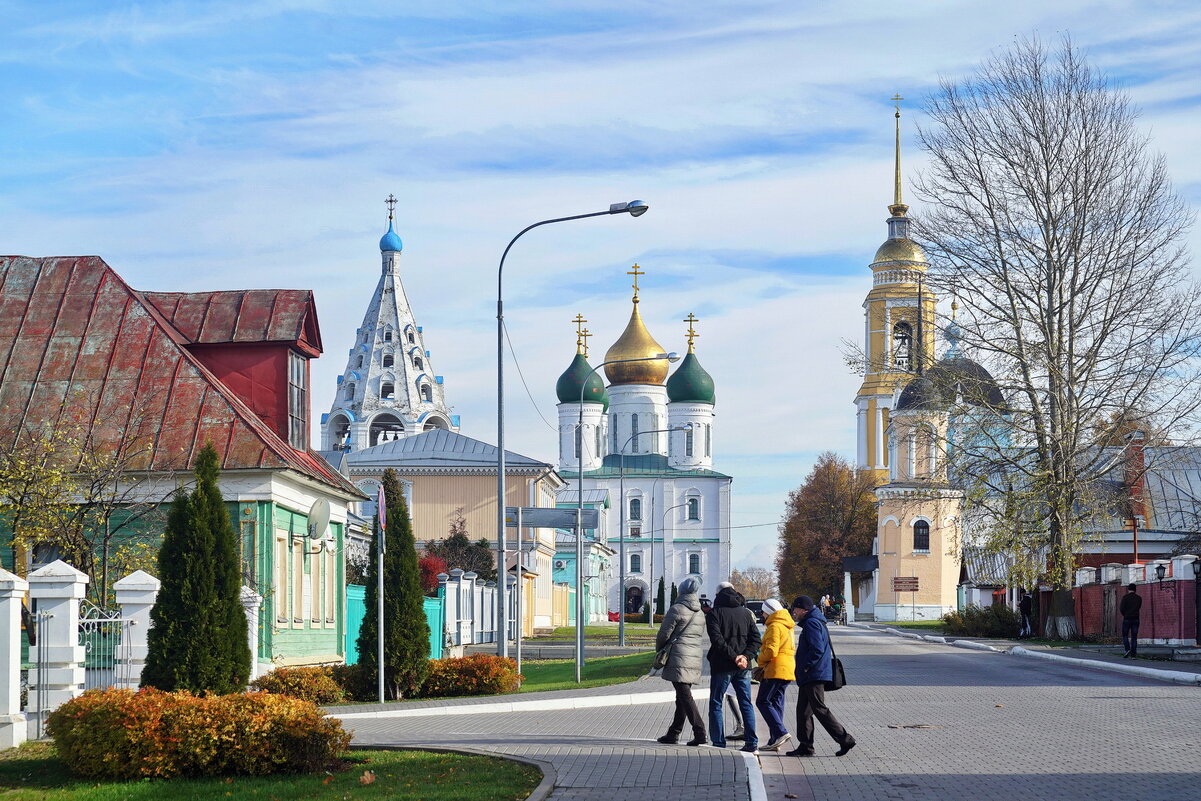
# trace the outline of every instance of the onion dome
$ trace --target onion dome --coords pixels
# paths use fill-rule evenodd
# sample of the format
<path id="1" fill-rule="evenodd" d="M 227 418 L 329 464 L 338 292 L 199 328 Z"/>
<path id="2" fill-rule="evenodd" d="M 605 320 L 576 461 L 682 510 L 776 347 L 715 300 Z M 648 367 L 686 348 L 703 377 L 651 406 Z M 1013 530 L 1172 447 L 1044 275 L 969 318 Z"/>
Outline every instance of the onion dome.
<path id="1" fill-rule="evenodd" d="M 605 365 L 605 373 L 611 385 L 637 384 L 663 385 L 669 370 L 669 363 L 664 359 L 653 359 L 666 351 L 654 338 L 646 328 L 640 315 L 637 296 L 635 296 L 633 310 L 629 321 L 622 335 L 606 352 L 605 361 L 637 359 L 643 360 Z"/>
<path id="2" fill-rule="evenodd" d="M 907 384 L 902 391 L 895 408 L 895 412 L 914 411 L 940 411 L 944 409 L 946 404 L 942 395 L 934 381 L 924 375 L 919 375 Z"/>
<path id="3" fill-rule="evenodd" d="M 905 238 L 890 238 L 883 243 L 877 251 L 872 263 L 896 262 L 900 261 L 904 262 L 927 263 L 927 256 L 919 245 L 911 239 Z"/>
<path id="4" fill-rule="evenodd" d="M 928 370 L 926 375 L 935 385 L 946 402 L 990 408 L 996 411 L 1003 411 L 1007 408 L 1004 395 L 993 377 L 986 368 L 971 359 L 956 355 L 941 359 Z"/>
<path id="5" fill-rule="evenodd" d="M 608 394 L 598 374 L 594 372 L 582 352 L 577 354 L 567 369 L 559 378 L 556 385 L 557 397 L 561 403 L 579 403 L 581 399 L 581 390 L 583 390 L 583 400 L 587 403 L 598 403 L 607 408 L 608 402 Z"/>
<path id="6" fill-rule="evenodd" d="M 402 240 L 394 230 L 391 218 L 389 222 L 388 230 L 380 241 L 380 248 L 381 252 L 400 252 L 403 248 Z"/>

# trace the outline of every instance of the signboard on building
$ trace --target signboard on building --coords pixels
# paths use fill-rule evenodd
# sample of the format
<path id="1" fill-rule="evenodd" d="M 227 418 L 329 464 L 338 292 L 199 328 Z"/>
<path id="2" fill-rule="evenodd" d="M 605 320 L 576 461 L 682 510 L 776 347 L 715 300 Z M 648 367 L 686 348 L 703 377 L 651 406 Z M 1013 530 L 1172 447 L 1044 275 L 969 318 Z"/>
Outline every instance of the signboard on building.
<path id="1" fill-rule="evenodd" d="M 919 579 L 915 576 L 894 576 L 892 579 L 892 590 L 894 593 L 907 592 L 915 592 L 919 591 Z"/>
<path id="2" fill-rule="evenodd" d="M 543 528 L 574 529 L 576 525 L 576 517 L 579 509 L 570 508 L 521 507 L 521 526 L 528 528 Z M 582 512 L 582 527 L 586 529 L 596 529 L 599 524 L 599 510 L 584 508 Z M 506 507 L 505 523 L 507 527 L 517 527 L 517 507 Z"/>

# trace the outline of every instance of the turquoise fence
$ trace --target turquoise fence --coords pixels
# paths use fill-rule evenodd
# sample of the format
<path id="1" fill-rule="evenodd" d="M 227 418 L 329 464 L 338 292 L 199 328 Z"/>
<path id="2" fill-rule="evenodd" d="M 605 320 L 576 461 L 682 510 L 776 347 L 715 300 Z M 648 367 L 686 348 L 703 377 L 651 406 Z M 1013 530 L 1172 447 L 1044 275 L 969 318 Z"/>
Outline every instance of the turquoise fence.
<path id="1" fill-rule="evenodd" d="M 359 656 L 357 646 L 358 635 L 366 612 L 366 605 L 365 601 L 366 587 L 358 585 L 347 585 L 346 632 L 346 664 L 357 664 Z M 441 659 L 443 654 L 444 620 L 443 605 L 439 598 L 423 598 L 423 606 L 430 633 L 430 659 Z"/>

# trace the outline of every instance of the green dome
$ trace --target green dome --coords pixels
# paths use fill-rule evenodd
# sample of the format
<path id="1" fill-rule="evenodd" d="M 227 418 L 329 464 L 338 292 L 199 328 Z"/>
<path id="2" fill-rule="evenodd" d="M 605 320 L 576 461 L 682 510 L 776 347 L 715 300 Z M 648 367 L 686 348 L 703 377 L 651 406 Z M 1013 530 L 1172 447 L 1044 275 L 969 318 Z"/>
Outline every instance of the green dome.
<path id="1" fill-rule="evenodd" d="M 592 369 L 583 355 L 578 352 L 571 364 L 557 381 L 556 390 L 559 401 L 563 403 L 580 403 L 582 388 L 585 402 L 603 404 L 606 408 L 608 404 L 608 396 L 602 380 Z M 585 379 L 588 383 L 585 389 Z"/>
<path id="2" fill-rule="evenodd" d="M 687 402 L 715 404 L 715 391 L 713 379 L 700 364 L 694 353 L 689 352 L 677 370 L 671 375 L 666 384 L 668 397 L 671 402 Z"/>

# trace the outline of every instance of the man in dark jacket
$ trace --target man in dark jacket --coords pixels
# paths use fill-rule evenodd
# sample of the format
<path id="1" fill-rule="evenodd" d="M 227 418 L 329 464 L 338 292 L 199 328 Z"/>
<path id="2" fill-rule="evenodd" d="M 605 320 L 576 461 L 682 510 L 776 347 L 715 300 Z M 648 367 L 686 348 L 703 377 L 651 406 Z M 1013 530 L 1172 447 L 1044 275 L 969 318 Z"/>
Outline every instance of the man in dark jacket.
<path id="1" fill-rule="evenodd" d="M 1142 600 L 1141 596 L 1136 593 L 1136 584 L 1130 583 L 1128 587 L 1128 592 L 1121 600 L 1119 609 L 1122 619 L 1121 635 L 1125 649 L 1124 658 L 1137 658 L 1138 638 Z"/>
<path id="2" fill-rule="evenodd" d="M 1019 635 L 1019 639 L 1033 636 L 1032 622 L 1033 604 L 1033 598 L 1029 591 L 1024 593 L 1019 603 L 1019 610 L 1021 617 Z"/>
<path id="3" fill-rule="evenodd" d="M 754 708 L 751 701 L 750 661 L 756 658 L 762 642 L 753 614 L 746 608 L 743 596 L 731 587 L 723 587 L 716 596 L 713 610 L 707 617 L 707 630 L 711 645 L 708 655 L 711 672 L 709 715 L 710 738 L 714 746 L 724 747 L 726 743 L 723 716 L 723 698 L 728 687 L 733 686 L 742 715 L 745 734 L 743 752 L 758 753 Z"/>
<path id="4" fill-rule="evenodd" d="M 844 756 L 857 744 L 825 704 L 825 683 L 832 680 L 832 653 L 826 621 L 820 610 L 816 609 L 812 597 L 801 595 L 792 602 L 792 615 L 799 624 L 800 634 L 796 652 L 796 681 L 798 685 L 797 720 L 798 748 L 788 752 L 789 756 L 814 757 L 814 716 L 827 732 L 840 746 L 836 756 Z"/>

